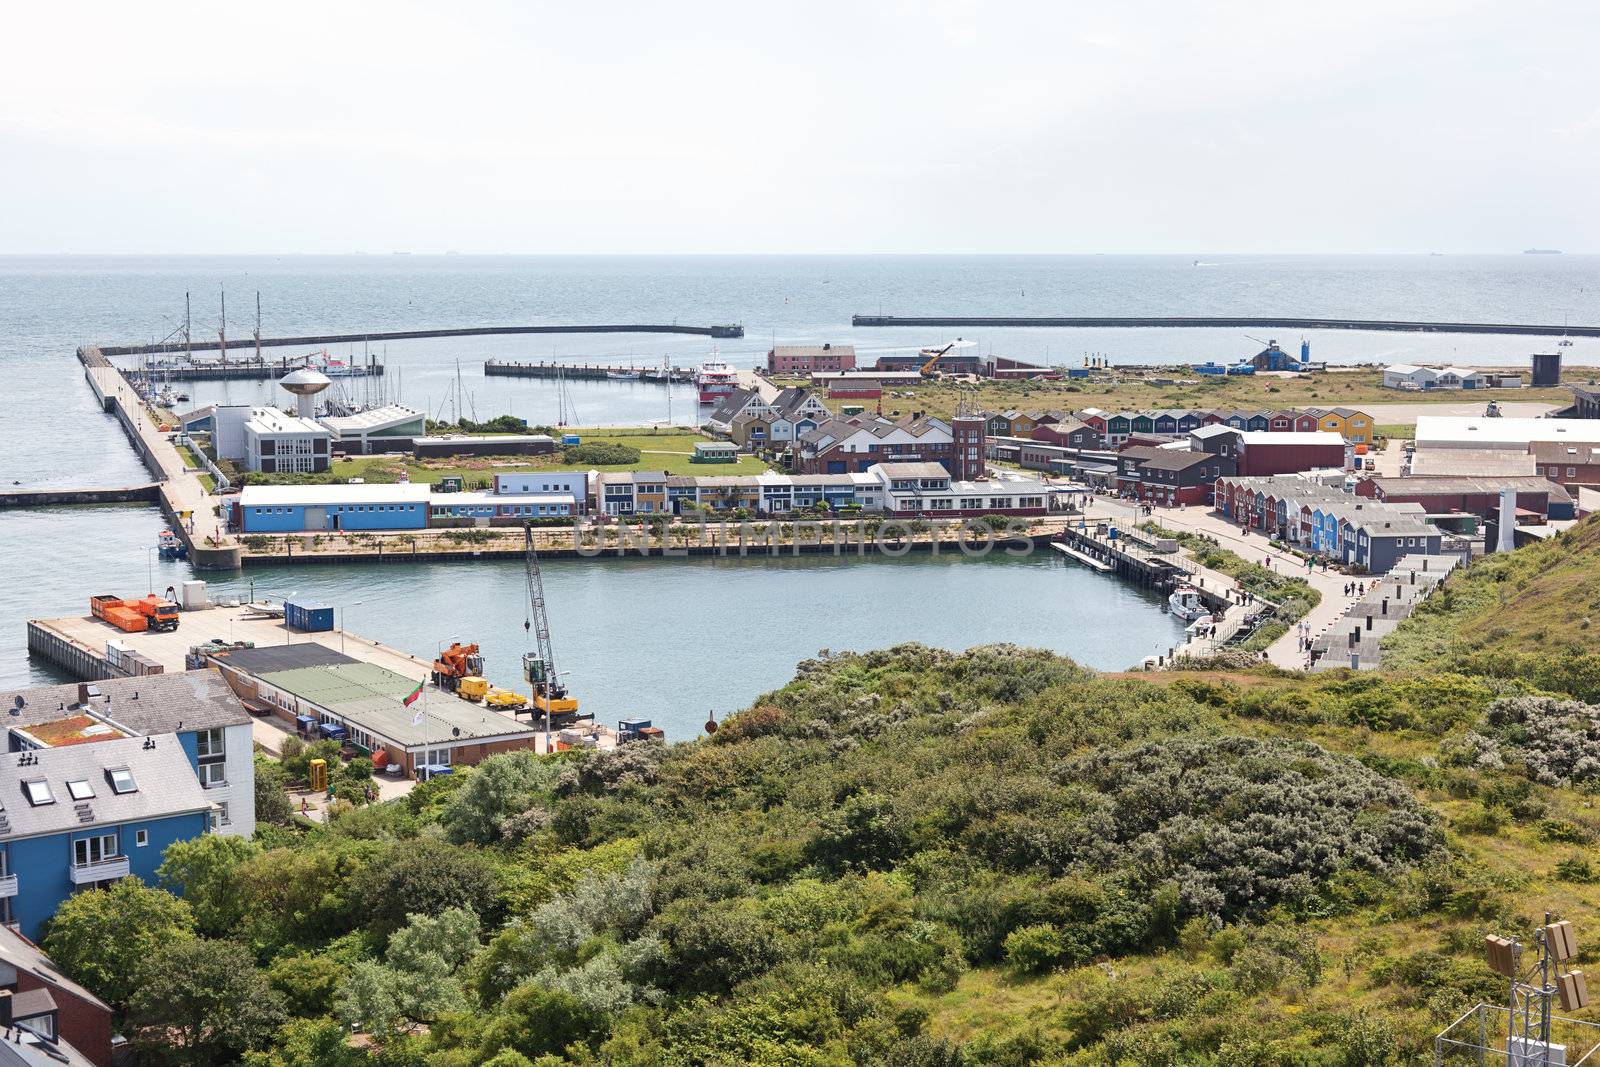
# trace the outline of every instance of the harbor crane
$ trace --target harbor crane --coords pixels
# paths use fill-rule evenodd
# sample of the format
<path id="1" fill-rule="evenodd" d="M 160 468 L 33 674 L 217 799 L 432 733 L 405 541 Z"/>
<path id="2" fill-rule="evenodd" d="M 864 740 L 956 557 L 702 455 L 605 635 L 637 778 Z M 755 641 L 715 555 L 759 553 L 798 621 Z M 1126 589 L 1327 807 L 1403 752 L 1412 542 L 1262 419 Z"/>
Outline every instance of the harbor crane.
<path id="1" fill-rule="evenodd" d="M 523 655 L 524 675 L 533 688 L 532 709 L 543 714 L 547 736 L 553 716 L 575 717 L 578 707 L 577 700 L 569 697 L 566 686 L 560 682 L 553 651 L 540 571 L 531 522 L 523 523 L 525 546 L 525 570 L 528 600 L 528 611 L 524 624 L 525 632 L 532 631 L 535 648 Z"/>
<path id="2" fill-rule="evenodd" d="M 939 376 L 936 368 L 939 361 L 945 354 L 955 347 L 957 341 L 953 341 L 936 350 L 930 348 L 922 350 L 922 354 L 929 354 L 930 358 L 919 368 L 919 375 L 924 378 L 935 378 Z"/>

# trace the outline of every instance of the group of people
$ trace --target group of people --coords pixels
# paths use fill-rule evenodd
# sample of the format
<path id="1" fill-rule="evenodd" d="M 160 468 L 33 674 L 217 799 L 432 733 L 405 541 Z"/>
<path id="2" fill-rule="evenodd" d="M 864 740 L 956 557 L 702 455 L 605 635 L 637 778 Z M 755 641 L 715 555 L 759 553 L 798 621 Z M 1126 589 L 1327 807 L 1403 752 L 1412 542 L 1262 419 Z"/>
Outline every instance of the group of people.
<path id="1" fill-rule="evenodd" d="M 1344 587 L 1344 594 L 1346 597 L 1355 596 L 1357 597 L 1364 596 L 1365 590 L 1365 582 L 1348 582 Z"/>

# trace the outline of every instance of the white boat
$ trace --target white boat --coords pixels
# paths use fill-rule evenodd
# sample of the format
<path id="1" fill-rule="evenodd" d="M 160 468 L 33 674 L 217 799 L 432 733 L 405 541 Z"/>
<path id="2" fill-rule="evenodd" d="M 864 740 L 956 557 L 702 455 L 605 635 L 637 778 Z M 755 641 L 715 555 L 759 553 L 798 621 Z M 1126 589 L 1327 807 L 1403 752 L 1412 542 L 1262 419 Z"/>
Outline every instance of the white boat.
<path id="1" fill-rule="evenodd" d="M 1193 621 L 1209 615 L 1210 612 L 1201 599 L 1199 593 L 1192 585 L 1180 585 L 1169 595 L 1168 606 L 1171 613 L 1187 621 Z"/>
<path id="2" fill-rule="evenodd" d="M 286 612 L 282 602 L 274 603 L 267 600 L 249 602 L 244 605 L 245 612 L 252 617 L 263 618 L 282 618 Z"/>
<path id="3" fill-rule="evenodd" d="M 640 380 L 641 374 L 635 370 L 607 370 L 607 379 L 620 381 L 631 380 Z"/>

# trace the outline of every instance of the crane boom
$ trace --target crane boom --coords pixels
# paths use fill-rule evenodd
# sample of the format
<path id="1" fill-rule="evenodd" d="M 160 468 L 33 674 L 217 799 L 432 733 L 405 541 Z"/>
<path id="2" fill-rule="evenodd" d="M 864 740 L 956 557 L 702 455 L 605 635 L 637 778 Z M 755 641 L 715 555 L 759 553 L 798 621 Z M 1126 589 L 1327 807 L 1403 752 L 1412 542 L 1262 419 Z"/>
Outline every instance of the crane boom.
<path id="1" fill-rule="evenodd" d="M 931 377 L 934 373 L 934 369 L 942 357 L 954 347 L 956 342 L 952 342 L 933 352 L 931 357 L 920 367 L 919 374 L 924 377 Z"/>
<path id="2" fill-rule="evenodd" d="M 529 613 L 525 618 L 525 632 L 532 630 L 535 650 L 524 654 L 524 675 L 534 688 L 533 707 L 544 713 L 547 724 L 552 713 L 577 711 L 577 701 L 567 697 L 566 687 L 560 683 L 555 661 L 539 563 L 534 541 L 531 522 L 524 521 L 525 569 Z"/>

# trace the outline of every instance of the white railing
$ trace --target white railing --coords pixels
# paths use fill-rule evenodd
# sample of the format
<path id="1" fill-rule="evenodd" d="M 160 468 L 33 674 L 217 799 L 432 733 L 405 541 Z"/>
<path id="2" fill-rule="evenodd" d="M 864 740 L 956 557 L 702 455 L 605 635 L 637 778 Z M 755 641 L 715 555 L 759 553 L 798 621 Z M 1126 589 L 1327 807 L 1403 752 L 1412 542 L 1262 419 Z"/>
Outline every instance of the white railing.
<path id="1" fill-rule="evenodd" d="M 81 864 L 73 863 L 69 869 L 69 878 L 73 884 L 78 885 L 93 883 L 106 880 L 113 880 L 128 876 L 130 870 L 128 856 L 116 856 L 93 863 Z"/>
<path id="2" fill-rule="evenodd" d="M 0 898 L 7 898 L 17 896 L 19 891 L 18 886 L 18 879 L 16 875 L 0 876 Z"/>

